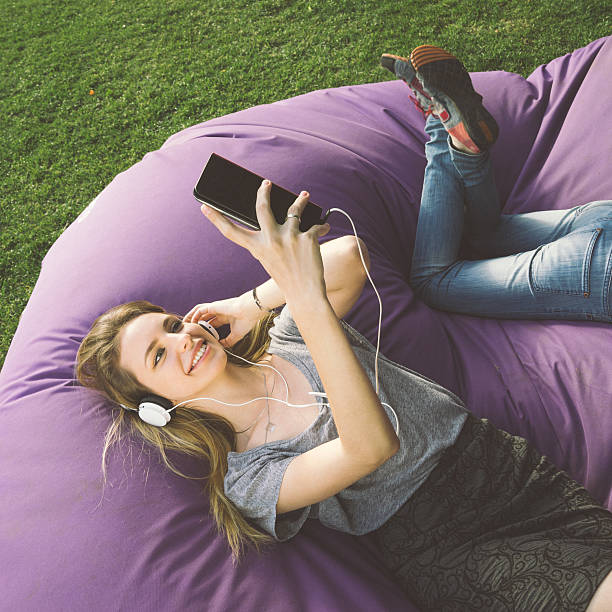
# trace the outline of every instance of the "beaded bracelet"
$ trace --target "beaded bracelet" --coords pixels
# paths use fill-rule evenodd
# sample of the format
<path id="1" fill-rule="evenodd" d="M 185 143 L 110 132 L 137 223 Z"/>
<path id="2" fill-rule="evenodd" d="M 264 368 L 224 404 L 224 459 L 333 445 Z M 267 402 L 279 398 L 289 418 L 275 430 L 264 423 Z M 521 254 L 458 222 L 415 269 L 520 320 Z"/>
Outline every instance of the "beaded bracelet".
<path id="1" fill-rule="evenodd" d="M 256 288 L 253 288 L 252 293 L 254 299 L 256 303 L 260 310 L 268 312 L 274 312 L 274 309 L 268 309 L 263 307 L 260 302 L 257 296 L 256 292 Z"/>

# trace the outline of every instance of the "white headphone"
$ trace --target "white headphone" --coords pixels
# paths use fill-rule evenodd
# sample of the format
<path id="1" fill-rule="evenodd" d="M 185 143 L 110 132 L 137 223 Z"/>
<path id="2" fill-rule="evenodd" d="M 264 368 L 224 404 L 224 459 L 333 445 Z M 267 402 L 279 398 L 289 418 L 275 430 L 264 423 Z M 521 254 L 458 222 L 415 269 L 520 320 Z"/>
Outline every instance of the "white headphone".
<path id="1" fill-rule="evenodd" d="M 119 404 L 126 410 L 137 411 L 141 420 L 153 426 L 163 427 L 171 420 L 170 411 L 183 404 L 196 400 L 212 400 L 226 405 L 241 406 L 262 399 L 267 399 L 281 402 L 293 407 L 305 407 L 315 405 L 317 403 L 295 405 L 283 400 L 275 398 L 255 398 L 242 404 L 230 404 L 214 398 L 195 398 L 173 405 L 168 399 L 155 395 L 145 396 L 140 402 L 138 410 Z M 356 241 L 364 268 L 378 298 L 379 304 L 379 320 L 377 346 L 375 361 L 376 394 L 378 395 L 379 388 L 378 381 L 378 355 L 380 343 L 380 331 L 382 319 L 382 302 L 365 264 L 360 244 Z M 201 320 L 197 322 L 219 341 L 219 334 L 212 324 L 207 321 Z M 227 351 L 234 356 L 251 364 L 274 369 L 283 379 L 286 386 L 288 400 L 288 388 L 287 381 L 277 369 L 270 365 L 253 363 L 239 356 Z M 344 210 L 333 208 L 328 211 L 326 218 L 333 211 L 341 212 L 350 220 L 356 239 L 357 234 L 353 223 L 349 215 Z M 399 421 L 394 409 L 388 404 L 381 402 L 381 404 L 389 407 L 394 412 L 396 423 L 395 431 L 399 436 Z M 327 397 L 325 393 L 311 391 L 309 394 L 314 396 Z M 330 406 L 326 402 L 324 405 Z"/>

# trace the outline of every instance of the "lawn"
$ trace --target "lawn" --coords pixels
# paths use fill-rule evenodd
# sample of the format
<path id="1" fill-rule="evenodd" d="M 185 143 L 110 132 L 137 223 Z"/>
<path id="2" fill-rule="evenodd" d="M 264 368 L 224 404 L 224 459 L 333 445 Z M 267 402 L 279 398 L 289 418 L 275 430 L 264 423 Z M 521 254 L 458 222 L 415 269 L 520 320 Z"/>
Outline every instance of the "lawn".
<path id="1" fill-rule="evenodd" d="M 537 66 L 612 32 L 612 0 L 502 1 L 485 0 L 375 1 L 270 0 L 258 1 L 128 0 L 0 1 L 2 75 L 0 93 L 3 121 L 1 158 L 0 239 L 0 368 L 22 312 L 36 282 L 44 255 L 61 233 L 115 176 L 141 159 L 147 151 L 159 148 L 168 136 L 194 123 L 253 106 L 324 88 L 388 80 L 392 76 L 378 65 L 381 53 L 407 54 L 415 46 L 426 43 L 442 46 L 459 56 L 470 71 L 507 70 L 527 76 Z"/>

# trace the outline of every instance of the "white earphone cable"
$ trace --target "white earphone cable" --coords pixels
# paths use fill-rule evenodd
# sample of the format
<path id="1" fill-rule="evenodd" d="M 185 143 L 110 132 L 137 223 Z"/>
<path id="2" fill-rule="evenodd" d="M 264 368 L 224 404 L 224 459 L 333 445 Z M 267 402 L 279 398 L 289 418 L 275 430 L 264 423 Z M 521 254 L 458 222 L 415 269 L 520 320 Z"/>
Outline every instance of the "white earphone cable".
<path id="1" fill-rule="evenodd" d="M 378 395 L 379 391 L 378 376 L 378 358 L 380 343 L 380 338 L 382 322 L 382 301 L 368 270 L 364 259 L 360 243 L 357 239 L 357 232 L 352 220 L 346 212 L 338 208 L 330 208 L 326 215 L 326 219 L 330 213 L 335 211 L 343 213 L 348 219 L 353 229 L 363 266 L 376 295 L 379 303 L 379 319 L 378 324 L 377 345 L 375 359 L 375 372 L 376 394 Z"/>

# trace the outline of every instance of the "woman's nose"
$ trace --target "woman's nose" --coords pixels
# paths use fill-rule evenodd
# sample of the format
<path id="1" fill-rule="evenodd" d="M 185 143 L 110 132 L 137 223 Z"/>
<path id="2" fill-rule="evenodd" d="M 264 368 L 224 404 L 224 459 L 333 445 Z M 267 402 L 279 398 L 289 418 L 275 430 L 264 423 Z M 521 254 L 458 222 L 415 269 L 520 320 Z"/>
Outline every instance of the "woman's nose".
<path id="1" fill-rule="evenodd" d="M 194 345 L 194 341 L 189 333 L 185 332 L 179 334 L 178 345 L 181 352 L 188 351 L 192 349 Z"/>

